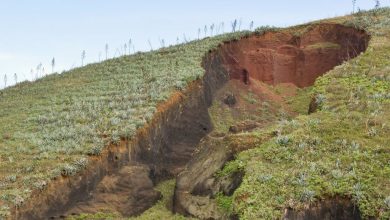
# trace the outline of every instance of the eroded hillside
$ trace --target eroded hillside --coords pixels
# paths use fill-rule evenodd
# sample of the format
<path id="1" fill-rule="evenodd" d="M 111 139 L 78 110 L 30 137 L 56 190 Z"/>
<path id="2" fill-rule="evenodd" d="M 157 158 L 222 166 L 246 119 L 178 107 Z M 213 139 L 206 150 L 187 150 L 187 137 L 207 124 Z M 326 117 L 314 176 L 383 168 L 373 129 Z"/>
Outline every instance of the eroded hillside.
<path id="1" fill-rule="evenodd" d="M 293 219 L 321 219 L 327 216 L 341 216 L 345 219 L 375 218 L 386 219 L 390 217 L 390 204 L 389 103 L 390 13 L 388 9 L 379 9 L 350 16 L 311 23 L 286 29 L 262 28 L 253 33 L 245 32 L 229 34 L 95 64 L 66 73 L 46 77 L 36 83 L 23 83 L 0 92 L 0 131 L 2 135 L 0 143 L 0 215 L 12 219 L 39 219 L 51 217 L 84 219 L 101 218 L 125 218 L 136 215 L 141 219 L 223 218 L 256 219 L 284 218 Z"/>

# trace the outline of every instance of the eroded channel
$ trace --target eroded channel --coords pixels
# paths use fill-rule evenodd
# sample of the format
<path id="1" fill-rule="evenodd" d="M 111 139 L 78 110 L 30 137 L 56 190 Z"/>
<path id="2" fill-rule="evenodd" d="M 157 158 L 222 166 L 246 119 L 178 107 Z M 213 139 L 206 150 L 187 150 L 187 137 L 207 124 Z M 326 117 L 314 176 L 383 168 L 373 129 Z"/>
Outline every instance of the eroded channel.
<path id="1" fill-rule="evenodd" d="M 279 113 L 291 118 L 302 112 L 298 112 L 285 100 L 298 98 L 297 90 L 312 86 L 317 78 L 341 63 L 357 56 L 367 48 L 369 38 L 366 33 L 339 25 L 331 24 L 323 24 L 310 27 L 300 36 L 282 32 L 272 32 L 259 36 L 252 36 L 222 46 L 218 52 L 222 58 L 222 64 L 229 74 L 231 79 L 216 93 L 213 106 L 209 109 L 216 128 L 213 133 L 202 139 L 197 153 L 188 164 L 186 168 L 177 178 L 174 200 L 174 211 L 188 216 L 192 216 L 202 219 L 235 219 L 239 217 L 222 212 L 217 204 L 216 199 L 217 195 L 231 196 L 242 181 L 243 171 L 239 171 L 226 175 L 219 175 L 225 164 L 234 158 L 234 155 L 244 150 L 255 147 L 254 143 L 272 138 L 272 136 L 254 137 L 239 134 L 243 132 L 264 127 L 276 122 Z M 284 219 L 360 219 L 359 211 L 348 199 L 340 198 L 329 198 L 329 200 L 314 204 L 304 211 L 287 210 Z M 309 109 L 310 97 L 306 97 L 305 114 Z M 261 106 L 267 102 L 267 107 Z"/>
<path id="2" fill-rule="evenodd" d="M 158 201 L 162 195 L 153 187 L 161 181 L 178 176 L 173 201 L 173 211 L 184 215 L 202 218 L 220 218 L 225 217 L 216 212 L 212 199 L 214 195 L 221 192 L 227 195 L 231 194 L 239 185 L 242 174 L 238 173 L 229 180 L 216 180 L 213 175 L 223 167 L 225 163 L 233 158 L 234 154 L 251 147 L 245 145 L 245 140 L 238 146 L 224 147 L 223 142 L 231 136 L 224 134 L 208 135 L 213 129 L 213 123 L 208 110 L 215 99 L 220 99 L 234 110 L 236 104 L 240 105 L 240 98 L 233 93 L 242 90 L 251 90 L 253 100 L 265 96 L 277 102 L 282 98 L 264 85 L 283 85 L 287 88 L 301 88 L 311 86 L 317 78 L 336 66 L 349 59 L 357 56 L 367 48 L 369 37 L 365 32 L 335 24 L 321 24 L 308 27 L 303 34 L 297 35 L 285 32 L 269 32 L 259 36 L 253 35 L 231 42 L 227 42 L 204 57 L 203 66 L 206 72 L 203 78 L 189 85 L 186 91 L 176 93 L 164 104 L 159 106 L 158 111 L 151 123 L 140 130 L 131 142 L 123 140 L 119 146 L 109 146 L 100 158 L 93 160 L 93 165 L 80 175 L 57 181 L 58 185 L 50 187 L 47 192 L 14 213 L 18 219 L 36 219 L 64 217 L 83 213 L 108 212 L 118 212 L 125 217 L 139 215 Z M 233 119 L 230 133 L 238 133 L 261 126 L 268 126 L 261 121 L 241 122 L 240 111 L 236 111 L 238 117 Z M 246 113 L 256 114 L 256 102 L 248 106 Z M 290 213 L 288 219 L 305 219 L 298 217 L 305 215 Z M 229 93 L 234 95 L 229 98 Z M 296 114 L 291 110 L 291 115 Z"/>

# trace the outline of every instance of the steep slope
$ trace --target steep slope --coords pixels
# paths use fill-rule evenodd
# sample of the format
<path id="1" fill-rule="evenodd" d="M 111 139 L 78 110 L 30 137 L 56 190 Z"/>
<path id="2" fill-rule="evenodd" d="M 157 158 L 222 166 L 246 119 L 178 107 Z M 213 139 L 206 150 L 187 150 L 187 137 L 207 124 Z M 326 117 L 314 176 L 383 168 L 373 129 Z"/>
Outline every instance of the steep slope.
<path id="1" fill-rule="evenodd" d="M 273 218 L 304 219 L 321 218 L 325 216 L 342 215 L 346 218 L 390 218 L 390 202 L 389 105 L 390 9 L 382 9 L 340 18 L 317 22 L 281 30 L 266 28 L 253 33 L 236 33 L 219 36 L 159 50 L 111 60 L 45 78 L 35 83 L 23 83 L 0 92 L 0 215 L 13 219 L 41 219 L 75 214 L 74 218 L 121 218 L 141 213 L 153 205 L 141 218 L 152 219 L 162 209 L 174 208 L 178 213 L 204 218 L 268 219 Z M 163 200 L 156 202 L 162 195 L 151 187 L 166 179 L 174 178 L 179 174 L 175 188 L 162 193 Z M 213 167 L 213 151 L 223 149 L 217 165 Z M 198 206 L 206 203 L 212 215 L 193 205 L 194 200 Z M 181 219 L 180 215 L 170 215 L 166 209 L 161 215 Z M 295 117 L 310 107 L 311 114 Z M 357 57 L 332 70 L 336 64 Z M 368 38 L 363 29 L 372 35 L 368 45 Z M 174 197 L 171 205 L 162 205 L 171 201 L 167 196 Z M 182 193 L 197 198 L 181 197 Z M 311 89 L 299 89 L 314 84 Z M 102 211 L 106 214 L 87 214 Z M 106 200 L 107 192 L 113 199 Z M 136 203 L 140 198 L 148 200 Z M 317 79 L 330 69 L 329 73 Z"/>
<path id="2" fill-rule="evenodd" d="M 234 33 L 167 48 L 148 53 L 141 53 L 86 66 L 65 73 L 48 76 L 33 83 L 25 82 L 11 88 L 0 91 L 0 195 L 0 215 L 4 216 L 27 213 L 25 218 L 41 218 L 50 212 L 54 214 L 89 195 L 88 191 L 94 188 L 104 176 L 117 171 L 131 160 L 152 161 L 156 164 L 150 167 L 155 173 L 155 178 L 164 178 L 179 172 L 172 170 L 177 166 L 182 166 L 190 157 L 191 149 L 182 149 L 187 146 L 179 141 L 186 136 L 175 136 L 176 131 L 185 131 L 186 124 L 166 123 L 169 118 L 171 123 L 182 110 L 181 104 L 186 103 L 202 107 L 207 112 L 206 100 L 196 99 L 196 94 L 188 96 L 194 89 L 199 96 L 203 91 L 196 89 L 205 71 L 200 64 L 205 54 L 220 43 L 244 33 Z M 202 136 L 210 126 L 207 122 L 207 115 L 193 110 L 191 117 L 206 117 L 204 121 L 193 121 L 193 129 L 190 138 L 194 141 Z"/>
<path id="3" fill-rule="evenodd" d="M 283 115 L 271 126 L 237 134 L 231 134 L 215 143 L 206 140 L 206 145 L 213 146 L 200 149 L 199 156 L 195 156 L 184 172 L 180 174 L 177 181 L 179 206 L 177 210 L 182 213 L 198 216 L 220 218 L 227 215 L 232 218 L 251 219 L 390 219 L 390 156 L 389 152 L 390 116 L 389 108 L 390 74 L 389 68 L 390 46 L 390 9 L 380 9 L 328 21 L 365 29 L 372 35 L 366 52 L 356 58 L 344 63 L 317 80 L 312 89 L 312 101 L 310 105 L 310 115 L 302 115 L 292 119 Z M 232 151 L 215 165 L 206 166 L 214 170 L 193 178 L 194 169 L 205 160 L 203 151 L 209 151 L 209 155 L 222 146 Z M 195 204 L 205 198 L 208 203 L 219 205 L 220 215 Z M 213 111 L 211 117 L 219 121 L 223 120 L 218 111 Z M 182 202 L 180 192 L 186 192 L 186 202 Z M 226 191 L 226 186 L 234 186 L 234 193 L 230 190 Z M 189 177 L 191 181 L 184 184 Z M 232 184 L 238 181 L 241 184 Z"/>

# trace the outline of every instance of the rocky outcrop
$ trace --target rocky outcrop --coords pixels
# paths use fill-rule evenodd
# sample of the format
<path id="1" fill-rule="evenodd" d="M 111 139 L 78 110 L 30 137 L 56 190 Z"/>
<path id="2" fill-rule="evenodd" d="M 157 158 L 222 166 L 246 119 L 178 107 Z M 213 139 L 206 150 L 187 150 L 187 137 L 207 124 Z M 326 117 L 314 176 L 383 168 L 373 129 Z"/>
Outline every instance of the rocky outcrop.
<path id="1" fill-rule="evenodd" d="M 215 202 L 212 198 L 219 190 L 218 183 L 216 183 L 215 173 L 221 169 L 227 161 L 233 159 L 233 152 L 229 146 L 223 144 L 224 142 L 224 138 L 217 138 L 207 137 L 200 143 L 199 151 L 195 154 L 193 159 L 189 162 L 184 171 L 178 175 L 176 185 L 174 199 L 174 211 L 180 213 L 197 217 L 203 219 L 218 219 L 226 217 L 218 208 Z"/>
<path id="2" fill-rule="evenodd" d="M 213 133 L 202 140 L 196 153 L 191 161 L 187 165 L 183 172 L 179 174 L 176 181 L 176 185 L 174 197 L 174 204 L 173 208 L 175 212 L 203 219 L 226 219 L 231 217 L 220 209 L 216 203 L 215 198 L 219 192 L 227 196 L 231 196 L 237 187 L 241 184 L 244 173 L 241 169 L 222 175 L 217 175 L 218 171 L 221 171 L 227 162 L 233 159 L 235 155 L 239 152 L 252 148 L 270 138 L 272 134 L 261 137 L 233 135 L 228 135 L 221 137 L 219 133 L 216 138 Z"/>

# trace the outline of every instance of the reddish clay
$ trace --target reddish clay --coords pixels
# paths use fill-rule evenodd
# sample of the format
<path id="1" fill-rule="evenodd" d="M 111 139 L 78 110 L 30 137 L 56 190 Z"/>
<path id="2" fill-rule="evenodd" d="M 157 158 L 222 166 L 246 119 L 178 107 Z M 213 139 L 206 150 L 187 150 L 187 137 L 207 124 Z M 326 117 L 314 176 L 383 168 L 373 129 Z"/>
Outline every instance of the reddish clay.
<path id="1" fill-rule="evenodd" d="M 238 79 L 242 81 L 246 84 L 249 84 L 251 79 L 262 81 L 269 84 L 292 83 L 299 87 L 306 87 L 312 85 L 316 78 L 348 59 L 355 57 L 365 50 L 368 44 L 369 37 L 365 32 L 351 28 L 336 24 L 322 24 L 308 28 L 305 33 L 298 37 L 290 33 L 273 32 L 269 32 L 261 36 L 252 36 L 223 46 L 222 51 L 224 55 L 224 63 L 229 70 L 231 79 Z"/>

